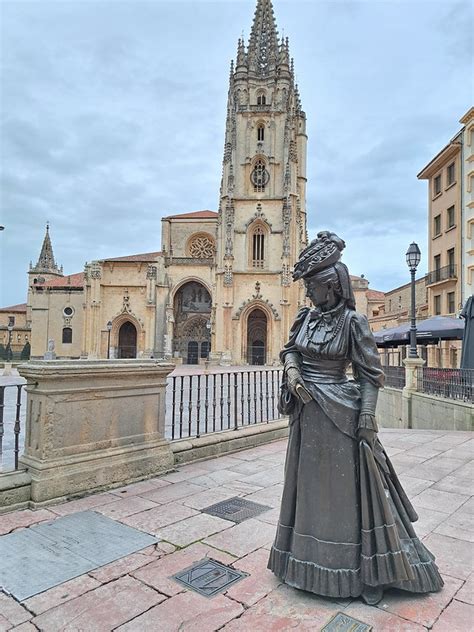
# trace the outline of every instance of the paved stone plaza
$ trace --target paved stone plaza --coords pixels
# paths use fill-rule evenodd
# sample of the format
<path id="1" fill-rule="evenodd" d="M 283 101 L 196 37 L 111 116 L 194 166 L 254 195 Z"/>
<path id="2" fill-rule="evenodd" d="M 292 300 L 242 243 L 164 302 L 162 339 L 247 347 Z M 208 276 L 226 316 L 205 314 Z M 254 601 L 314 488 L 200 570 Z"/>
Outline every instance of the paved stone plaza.
<path id="1" fill-rule="evenodd" d="M 95 511 L 124 524 L 159 537 L 159 543 L 92 571 L 19 603 L 12 597 L 0 592 L 0 631 L 12 629 L 24 632 L 35 630 L 76 630 L 95 632 L 113 630 L 144 632 L 148 630 L 209 632 L 214 630 L 260 632 L 295 630 L 320 630 L 339 610 L 371 625 L 375 631 L 407 631 L 465 632 L 472 629 L 474 614 L 473 537 L 471 526 L 474 503 L 472 495 L 474 440 L 469 432 L 382 430 L 382 440 L 420 517 L 416 530 L 436 557 L 446 585 L 441 593 L 415 597 L 398 591 L 388 592 L 378 607 L 368 607 L 357 599 L 340 601 L 320 598 L 282 585 L 266 568 L 268 553 L 273 538 L 282 488 L 286 441 L 282 440 L 230 455 L 181 467 L 176 472 L 122 488 L 34 511 L 18 511 L 0 516 L 0 535 L 85 510 Z M 226 593 L 208 598 L 186 589 L 171 577 L 206 556 L 246 572 L 249 576 L 234 584 Z M 201 512 L 205 507 L 237 495 L 270 507 L 266 512 L 238 524 Z"/>

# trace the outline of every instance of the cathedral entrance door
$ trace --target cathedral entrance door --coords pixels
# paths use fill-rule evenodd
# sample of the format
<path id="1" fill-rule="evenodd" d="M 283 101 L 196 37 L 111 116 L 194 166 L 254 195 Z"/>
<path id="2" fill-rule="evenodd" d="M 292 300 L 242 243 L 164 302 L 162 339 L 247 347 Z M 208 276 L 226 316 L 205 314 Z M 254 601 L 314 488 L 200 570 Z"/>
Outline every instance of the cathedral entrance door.
<path id="1" fill-rule="evenodd" d="M 190 281 L 177 290 L 174 300 L 174 327 L 173 352 L 184 360 L 182 361 L 189 364 L 198 364 L 200 358 L 207 358 L 210 347 L 210 322 L 212 302 L 210 294 L 204 286 L 196 281 Z"/>
<path id="2" fill-rule="evenodd" d="M 265 346 L 263 341 L 258 340 L 253 342 L 251 350 L 252 360 L 251 365 L 265 365 Z"/>
<path id="3" fill-rule="evenodd" d="M 249 315 L 247 323 L 247 362 L 252 365 L 264 365 L 266 362 L 267 322 L 267 318 L 264 312 L 260 309 L 254 309 Z"/>
<path id="4" fill-rule="evenodd" d="M 189 343 L 188 341 L 187 358 L 187 364 L 198 364 L 199 351 L 199 347 L 198 342 L 194 341 L 190 341 Z"/>
<path id="5" fill-rule="evenodd" d="M 118 339 L 118 358 L 136 358 L 137 352 L 137 332 L 135 327 L 129 320 L 120 327 Z"/>

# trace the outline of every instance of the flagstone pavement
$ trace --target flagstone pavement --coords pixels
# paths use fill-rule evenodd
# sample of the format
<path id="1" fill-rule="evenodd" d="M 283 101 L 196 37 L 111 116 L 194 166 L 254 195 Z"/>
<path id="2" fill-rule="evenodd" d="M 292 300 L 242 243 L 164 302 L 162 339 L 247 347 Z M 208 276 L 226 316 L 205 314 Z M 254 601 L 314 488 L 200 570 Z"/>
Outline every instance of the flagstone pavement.
<path id="1" fill-rule="evenodd" d="M 474 616 L 473 533 L 471 520 L 474 509 L 472 494 L 474 439 L 472 433 L 437 431 L 382 430 L 381 438 L 420 517 L 415 529 L 436 557 L 445 581 L 444 589 L 440 593 L 418 596 L 389 590 L 377 607 L 369 607 L 357 599 L 338 600 L 321 598 L 283 585 L 266 568 L 268 553 L 274 534 L 282 488 L 286 439 L 243 451 L 181 467 L 172 473 L 121 488 L 33 511 L 26 510 L 0 515 L 0 535 L 83 510 L 97 511 L 113 519 L 159 537 L 157 544 L 76 578 L 20 603 L 0 590 L 0 631 L 13 629 L 19 632 L 72 630 L 92 632 L 115 630 L 134 632 L 153 631 L 210 632 L 215 630 L 257 632 L 296 630 L 320 630 L 339 610 L 371 625 L 375 631 L 444 632 L 466 632 L 473 629 Z M 206 556 L 245 571 L 249 575 L 222 594 L 210 599 L 188 590 L 169 577 Z M 272 507 L 268 511 L 238 524 L 199 512 L 205 507 L 236 495 Z"/>

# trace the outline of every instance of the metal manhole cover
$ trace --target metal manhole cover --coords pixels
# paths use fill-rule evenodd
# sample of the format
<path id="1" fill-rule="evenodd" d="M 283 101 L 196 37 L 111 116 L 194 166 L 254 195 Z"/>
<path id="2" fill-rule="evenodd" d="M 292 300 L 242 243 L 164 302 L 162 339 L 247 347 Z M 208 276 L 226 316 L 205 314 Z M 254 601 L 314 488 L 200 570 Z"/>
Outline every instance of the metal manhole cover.
<path id="1" fill-rule="evenodd" d="M 373 627 L 339 611 L 319 632 L 370 632 Z"/>
<path id="2" fill-rule="evenodd" d="M 233 497 L 210 506 L 201 510 L 202 512 L 238 523 L 258 515 L 273 508 L 263 505 L 238 497 Z"/>
<path id="3" fill-rule="evenodd" d="M 234 569 L 212 559 L 208 558 L 200 561 L 172 576 L 176 581 L 206 597 L 212 597 L 227 590 L 230 586 L 244 578 L 249 576 L 247 573 Z"/>

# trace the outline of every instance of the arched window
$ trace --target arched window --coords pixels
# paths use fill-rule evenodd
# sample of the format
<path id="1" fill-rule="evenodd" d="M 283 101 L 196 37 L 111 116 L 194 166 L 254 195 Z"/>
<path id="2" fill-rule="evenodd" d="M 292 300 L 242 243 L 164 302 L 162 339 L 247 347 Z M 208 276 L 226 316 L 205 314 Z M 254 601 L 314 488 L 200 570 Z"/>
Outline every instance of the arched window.
<path id="1" fill-rule="evenodd" d="M 260 141 L 264 141 L 264 128 L 265 130 L 264 124 L 259 124 L 257 128 L 257 140 Z"/>
<path id="2" fill-rule="evenodd" d="M 265 252 L 265 231 L 261 225 L 257 225 L 252 231 L 251 248 L 252 246 L 252 267 L 257 268 L 264 268 Z"/>
<path id="3" fill-rule="evenodd" d="M 68 327 L 64 327 L 62 331 L 62 343 L 65 344 L 71 344 L 72 342 L 72 328 Z"/>
<path id="4" fill-rule="evenodd" d="M 259 192 L 265 192 L 265 187 L 269 180 L 269 174 L 267 170 L 264 162 L 262 159 L 258 159 L 255 163 L 255 165 L 251 175 L 251 179 L 254 186 L 254 191 Z"/>
<path id="5" fill-rule="evenodd" d="M 257 95 L 257 105 L 266 105 L 266 95 L 262 93 L 262 94 Z"/>

